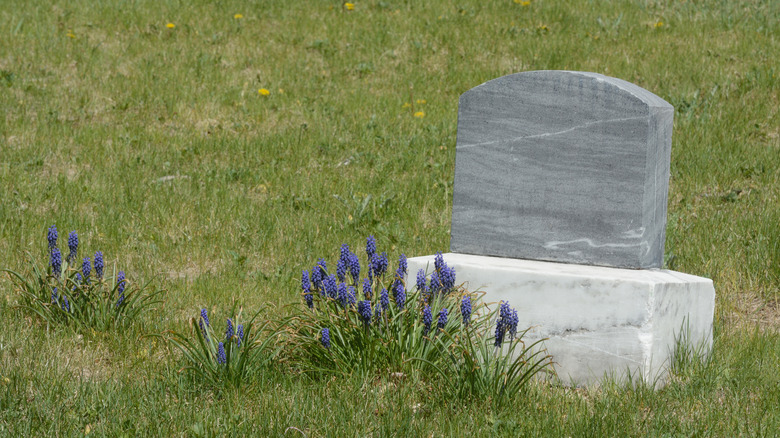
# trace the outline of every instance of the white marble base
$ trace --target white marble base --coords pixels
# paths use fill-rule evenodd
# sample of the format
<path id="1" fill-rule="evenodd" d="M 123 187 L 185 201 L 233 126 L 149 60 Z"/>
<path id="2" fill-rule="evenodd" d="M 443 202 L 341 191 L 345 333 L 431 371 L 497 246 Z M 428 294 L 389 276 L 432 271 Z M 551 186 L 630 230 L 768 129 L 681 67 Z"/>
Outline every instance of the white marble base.
<path id="1" fill-rule="evenodd" d="M 712 341 L 715 294 L 712 280 L 668 270 L 636 270 L 448 253 L 443 255 L 445 262 L 456 269 L 457 285 L 465 282 L 468 290 L 484 290 L 486 303 L 506 300 L 517 309 L 520 322 L 519 328 L 532 327 L 528 339 L 548 338 L 544 345 L 553 357 L 559 378 L 566 385 L 592 385 L 608 375 L 624 381 L 628 377 L 661 387 L 665 383 L 670 362 L 677 340 L 683 335 L 692 347 L 709 351 Z M 432 270 L 434 255 L 408 259 L 409 279 L 413 283 L 419 269 Z"/>

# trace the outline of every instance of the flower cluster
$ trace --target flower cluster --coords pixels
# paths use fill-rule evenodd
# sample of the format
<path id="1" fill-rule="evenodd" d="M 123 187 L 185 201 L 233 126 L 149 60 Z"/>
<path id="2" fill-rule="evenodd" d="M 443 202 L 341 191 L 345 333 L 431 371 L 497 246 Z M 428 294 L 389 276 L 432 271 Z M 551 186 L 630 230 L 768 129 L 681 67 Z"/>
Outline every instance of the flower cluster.
<path id="1" fill-rule="evenodd" d="M 509 303 L 503 300 L 500 304 L 498 320 L 496 324 L 494 345 L 497 349 L 504 342 L 506 335 L 509 335 L 510 340 L 512 340 L 516 334 L 519 321 L 518 315 L 516 309 L 510 307 Z"/>
<path id="2" fill-rule="evenodd" d="M 418 271 L 416 284 L 421 298 L 423 302 L 428 303 L 432 301 L 437 295 L 446 295 L 453 291 L 455 287 L 456 274 L 454 267 L 449 267 L 444 261 L 442 253 L 438 252 L 435 257 L 434 262 L 434 271 L 431 273 L 429 282 L 426 282 L 426 275 L 423 269 Z"/>

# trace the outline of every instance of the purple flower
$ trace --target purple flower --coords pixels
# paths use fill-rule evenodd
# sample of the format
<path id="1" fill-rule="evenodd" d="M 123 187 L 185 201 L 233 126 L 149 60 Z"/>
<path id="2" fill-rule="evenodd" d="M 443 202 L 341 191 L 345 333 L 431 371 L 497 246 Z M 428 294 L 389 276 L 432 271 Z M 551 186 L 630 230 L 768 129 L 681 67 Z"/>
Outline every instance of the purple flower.
<path id="1" fill-rule="evenodd" d="M 66 311 L 66 312 L 70 313 L 71 307 L 69 302 L 67 296 L 63 294 L 62 297 L 62 302 L 61 306 L 62 310 Z"/>
<path id="2" fill-rule="evenodd" d="M 310 277 L 308 271 L 304 270 L 302 273 L 301 285 L 303 292 L 305 301 L 309 309 L 313 308 L 313 297 L 311 291 L 311 286 Z"/>
<path id="3" fill-rule="evenodd" d="M 403 279 L 406 275 L 408 267 L 407 259 L 405 255 L 406 254 L 400 254 L 399 259 L 398 268 L 396 272 L 398 277 Z"/>
<path id="4" fill-rule="evenodd" d="M 325 293 L 329 298 L 333 299 L 337 299 L 338 296 L 336 276 L 335 275 L 331 275 L 326 277 L 323 281 L 323 285 L 324 287 Z"/>
<path id="5" fill-rule="evenodd" d="M 321 332 L 321 342 L 323 346 L 327 349 L 329 349 L 331 345 L 330 337 L 330 333 L 328 328 L 323 328 Z"/>
<path id="6" fill-rule="evenodd" d="M 347 261 L 351 252 L 348 244 L 342 244 L 340 250 L 340 260 L 342 260 Z"/>
<path id="7" fill-rule="evenodd" d="M 340 258 L 337 263 L 337 267 L 336 272 L 338 279 L 340 282 L 344 282 L 346 277 L 347 267 L 347 262 L 344 258 Z"/>
<path id="8" fill-rule="evenodd" d="M 342 307 L 346 308 L 348 304 L 348 297 L 347 288 L 346 284 L 342 282 L 342 283 L 338 284 L 337 289 L 337 298 Z"/>
<path id="9" fill-rule="evenodd" d="M 47 238 L 50 251 L 51 250 L 52 250 L 56 247 L 58 236 L 56 225 L 52 225 L 48 230 L 47 234 Z"/>
<path id="10" fill-rule="evenodd" d="M 439 271 L 445 266 L 442 253 L 440 251 L 436 253 L 434 262 L 435 270 Z"/>
<path id="11" fill-rule="evenodd" d="M 203 308 L 201 311 L 201 319 L 205 326 L 209 326 L 209 320 L 208 316 L 207 309 Z"/>
<path id="12" fill-rule="evenodd" d="M 94 266 L 96 275 L 98 279 L 101 279 L 103 276 L 104 265 L 103 254 L 101 251 L 97 251 L 94 257 Z"/>
<path id="13" fill-rule="evenodd" d="M 509 321 L 508 328 L 510 339 L 514 339 L 515 336 L 517 332 L 517 326 L 519 322 L 518 314 L 517 313 L 516 309 L 512 309 L 512 313 Z"/>
<path id="14" fill-rule="evenodd" d="M 447 293 L 451 291 L 455 285 L 455 279 L 456 277 L 454 268 L 446 267 L 446 263 L 440 274 L 440 279 L 442 286 L 442 292 Z"/>
<path id="15" fill-rule="evenodd" d="M 424 270 L 420 269 L 417 274 L 416 285 L 422 301 L 427 301 L 425 296 L 427 293 L 426 276 Z"/>
<path id="16" fill-rule="evenodd" d="M 230 341 L 234 335 L 234 329 L 232 321 L 228 318 L 227 321 L 227 325 L 226 332 L 225 336 L 227 341 Z"/>
<path id="17" fill-rule="evenodd" d="M 366 251 L 367 257 L 369 261 L 371 260 L 373 256 L 376 252 L 376 241 L 375 236 L 371 235 L 367 238 Z"/>
<path id="18" fill-rule="evenodd" d="M 50 262 L 53 276 L 59 278 L 61 274 L 62 264 L 62 259 L 60 251 L 57 247 L 51 249 Z"/>
<path id="19" fill-rule="evenodd" d="M 381 321 L 383 311 L 381 306 L 376 306 L 374 316 L 375 323 Z"/>
<path id="20" fill-rule="evenodd" d="M 52 303 L 55 303 L 57 301 L 58 295 L 58 291 L 56 287 L 54 287 L 51 295 L 51 299 Z"/>
<path id="21" fill-rule="evenodd" d="M 472 309 L 471 298 L 467 295 L 462 298 L 461 307 L 462 321 L 465 326 L 469 326 Z"/>
<path id="22" fill-rule="evenodd" d="M 227 360 L 224 345 L 222 342 L 219 342 L 218 347 L 217 358 L 217 362 L 220 364 L 225 364 Z"/>
<path id="23" fill-rule="evenodd" d="M 124 301 L 124 292 L 126 284 L 125 275 L 124 271 L 120 271 L 117 275 L 117 288 L 118 296 L 117 307 Z"/>
<path id="24" fill-rule="evenodd" d="M 423 331 L 423 336 L 427 335 L 430 330 L 432 322 L 432 315 L 431 311 L 430 306 L 426 305 L 425 306 L 422 313 L 422 322 L 424 326 Z"/>
<path id="25" fill-rule="evenodd" d="M 70 232 L 68 239 L 69 253 L 67 259 L 70 262 L 76 260 L 78 247 L 78 236 L 76 230 Z"/>
<path id="26" fill-rule="evenodd" d="M 503 321 L 499 319 L 496 324 L 495 335 L 495 340 L 494 345 L 496 348 L 500 347 L 503 342 L 504 337 L 506 330 L 506 328 Z"/>
<path id="27" fill-rule="evenodd" d="M 359 259 L 355 253 L 351 253 L 349 257 L 348 264 L 349 270 L 351 275 L 353 279 L 353 283 L 356 284 L 359 280 L 360 270 L 360 266 Z"/>
<path id="28" fill-rule="evenodd" d="M 354 306 L 356 303 L 356 291 L 354 287 L 350 285 L 347 289 L 347 292 L 348 302 L 350 306 Z"/>
<path id="29" fill-rule="evenodd" d="M 371 259 L 371 265 L 370 269 L 373 273 L 373 275 L 378 277 L 383 275 L 387 270 L 389 262 L 387 254 L 384 252 L 381 254 L 374 254 Z"/>
<path id="30" fill-rule="evenodd" d="M 443 330 L 448 320 L 448 309 L 446 308 L 442 308 L 439 313 L 438 316 L 437 327 L 439 330 Z"/>
<path id="31" fill-rule="evenodd" d="M 370 324 L 371 316 L 372 316 L 371 301 L 367 300 L 358 302 L 358 312 L 366 325 Z"/>
<path id="32" fill-rule="evenodd" d="M 237 328 L 237 345 L 240 346 L 243 340 L 244 334 L 244 326 L 240 324 L 239 324 Z"/>
<path id="33" fill-rule="evenodd" d="M 401 310 L 404 308 L 406 300 L 406 294 L 403 285 L 399 283 L 399 287 L 397 287 L 394 293 L 395 302 L 398 309 Z"/>
<path id="34" fill-rule="evenodd" d="M 387 311 L 389 307 L 389 294 L 387 290 L 383 288 L 380 294 L 380 298 L 379 302 L 383 312 L 387 312 Z"/>
<path id="35" fill-rule="evenodd" d="M 372 299 L 372 295 L 371 282 L 369 278 L 365 278 L 363 284 L 363 294 L 364 292 L 365 299 L 370 300 Z"/>
<path id="36" fill-rule="evenodd" d="M 83 280 L 85 284 L 89 284 L 89 279 L 91 271 L 91 265 L 89 257 L 85 257 L 83 260 L 82 266 Z"/>
<path id="37" fill-rule="evenodd" d="M 435 271 L 431 274 L 430 281 L 430 292 L 435 296 L 438 291 L 439 293 L 442 289 L 442 284 L 440 276 L 439 271 Z"/>

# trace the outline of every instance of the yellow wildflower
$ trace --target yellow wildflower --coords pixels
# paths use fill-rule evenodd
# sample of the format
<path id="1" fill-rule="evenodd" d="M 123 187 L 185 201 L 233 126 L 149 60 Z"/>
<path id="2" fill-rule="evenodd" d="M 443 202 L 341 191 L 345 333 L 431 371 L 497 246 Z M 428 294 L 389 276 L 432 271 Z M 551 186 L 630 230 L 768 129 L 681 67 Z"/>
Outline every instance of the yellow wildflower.
<path id="1" fill-rule="evenodd" d="M 531 1 L 529 0 L 514 0 L 514 3 L 518 4 L 525 7 L 525 6 L 529 6 L 531 3 Z"/>
<path id="2" fill-rule="evenodd" d="M 240 19 L 244 18 L 242 14 L 237 13 L 237 14 L 234 15 L 234 19 Z"/>
<path id="3" fill-rule="evenodd" d="M 416 100 L 416 103 L 419 104 L 423 104 L 427 103 L 426 100 L 422 99 L 420 99 Z"/>
<path id="4" fill-rule="evenodd" d="M 344 4 L 345 8 L 350 11 L 354 10 L 354 6 L 356 6 L 352 3 L 347 2 L 347 3 Z"/>
<path id="5" fill-rule="evenodd" d="M 414 117 L 419 118 L 423 118 L 425 117 L 425 113 L 423 111 L 419 111 L 414 113 Z"/>
<path id="6" fill-rule="evenodd" d="M 170 22 L 166 24 L 166 27 L 170 29 L 171 29 L 175 28 L 175 24 Z"/>
<path id="7" fill-rule="evenodd" d="M 284 94 L 284 89 L 280 88 L 279 87 L 278 91 L 280 94 Z"/>
<path id="8" fill-rule="evenodd" d="M 262 88 L 258 90 L 258 93 L 263 96 L 267 96 L 270 95 L 270 91 L 264 88 Z"/>
<path id="9" fill-rule="evenodd" d="M 407 102 L 408 103 L 404 103 L 402 107 L 403 108 L 405 109 L 413 107 L 412 106 L 412 104 Z"/>
<path id="10" fill-rule="evenodd" d="M 664 26 L 664 23 L 663 22 L 659 20 L 659 21 L 654 24 L 655 29 L 656 28 L 659 28 Z"/>
<path id="11" fill-rule="evenodd" d="M 69 30 L 67 34 L 65 35 L 70 38 L 75 38 L 75 35 L 72 30 Z"/>

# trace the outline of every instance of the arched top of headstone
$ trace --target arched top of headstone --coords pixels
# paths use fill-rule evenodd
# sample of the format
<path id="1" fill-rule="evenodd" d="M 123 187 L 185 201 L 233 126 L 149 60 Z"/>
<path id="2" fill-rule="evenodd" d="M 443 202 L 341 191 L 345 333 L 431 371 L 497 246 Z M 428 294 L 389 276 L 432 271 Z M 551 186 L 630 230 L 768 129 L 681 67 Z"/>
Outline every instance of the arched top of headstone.
<path id="1" fill-rule="evenodd" d="M 634 84 L 595 73 L 560 71 L 535 71 L 509 75 L 489 81 L 464 93 L 459 104 L 451 247 L 453 252 L 633 268 L 655 268 L 661 266 L 663 258 L 673 107 L 658 96 Z"/>

